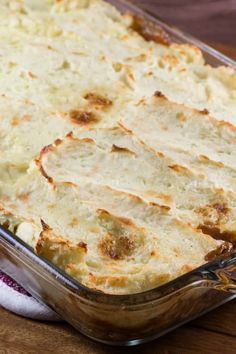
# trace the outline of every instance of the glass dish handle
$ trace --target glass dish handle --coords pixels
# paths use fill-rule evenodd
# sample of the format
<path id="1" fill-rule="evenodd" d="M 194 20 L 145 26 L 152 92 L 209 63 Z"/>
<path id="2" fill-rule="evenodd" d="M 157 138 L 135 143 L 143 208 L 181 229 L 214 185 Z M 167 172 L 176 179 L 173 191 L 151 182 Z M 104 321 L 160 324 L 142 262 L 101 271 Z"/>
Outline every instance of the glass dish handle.
<path id="1" fill-rule="evenodd" d="M 215 265 L 212 266 L 205 275 L 207 279 L 213 281 L 213 288 L 217 290 L 225 291 L 230 292 L 236 295 L 236 253 L 234 253 L 229 259 L 223 260 L 222 260 Z"/>

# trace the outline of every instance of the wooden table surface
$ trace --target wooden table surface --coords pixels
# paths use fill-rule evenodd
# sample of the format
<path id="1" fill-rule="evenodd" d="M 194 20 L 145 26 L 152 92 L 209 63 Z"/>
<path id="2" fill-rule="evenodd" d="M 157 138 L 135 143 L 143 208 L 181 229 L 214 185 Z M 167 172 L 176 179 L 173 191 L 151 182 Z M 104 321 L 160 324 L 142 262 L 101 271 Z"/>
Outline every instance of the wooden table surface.
<path id="1" fill-rule="evenodd" d="M 0 354 L 45 354 L 49 353 L 62 354 L 78 353 L 81 354 L 150 354 L 214 354 L 236 354 L 236 301 L 233 301 L 210 313 L 197 320 L 178 329 L 162 338 L 151 343 L 137 348 L 111 348 L 107 346 L 95 343 L 87 339 L 65 323 L 50 323 L 38 322 L 21 318 L 6 311 L 0 308 Z M 208 14 L 209 18 L 215 17 L 214 25 L 216 29 L 214 34 L 213 25 L 206 27 L 202 26 L 201 36 L 207 38 L 217 48 L 236 59 L 236 42 L 236 23 L 232 22 L 230 30 L 234 35 L 229 38 L 228 26 L 231 22 L 231 16 L 233 12 L 236 18 L 236 0 L 213 1 L 209 0 L 194 1 L 190 0 L 180 0 L 177 4 L 181 3 L 183 11 L 184 6 L 189 10 L 193 2 L 194 11 L 199 12 L 201 3 L 203 7 L 201 11 L 206 12 L 207 8 L 206 3 L 210 4 L 209 10 Z M 146 1 L 132 0 L 141 5 L 158 12 L 160 8 L 163 13 L 168 13 L 168 18 L 172 17 L 174 12 L 173 7 L 178 2 L 174 0 Z M 222 7 L 223 1 L 228 7 L 224 14 L 225 23 L 221 18 L 217 23 L 217 12 L 225 8 Z M 184 28 L 189 21 L 183 22 L 183 13 L 179 10 L 176 15 L 180 14 Z M 221 36 L 217 37 L 218 25 L 221 26 Z M 232 44 L 230 46 L 215 44 L 221 40 L 223 43 Z M 176 23 L 181 20 L 177 15 Z M 193 26 L 192 32 L 194 32 L 196 26 Z M 190 18 L 187 13 L 185 18 Z M 227 19 L 226 11 L 229 16 Z M 168 7 L 168 11 L 164 12 Z"/>
<path id="2" fill-rule="evenodd" d="M 68 325 L 64 323 L 44 323 L 21 318 L 10 313 L 0 308 L 0 354 L 72 354 L 76 353 L 81 354 L 236 354 L 236 328 L 235 324 L 236 310 L 236 301 L 233 301 L 195 321 L 178 329 L 171 333 L 151 343 L 137 347 L 129 348 L 115 348 L 96 343 L 88 339 L 81 335 Z"/>

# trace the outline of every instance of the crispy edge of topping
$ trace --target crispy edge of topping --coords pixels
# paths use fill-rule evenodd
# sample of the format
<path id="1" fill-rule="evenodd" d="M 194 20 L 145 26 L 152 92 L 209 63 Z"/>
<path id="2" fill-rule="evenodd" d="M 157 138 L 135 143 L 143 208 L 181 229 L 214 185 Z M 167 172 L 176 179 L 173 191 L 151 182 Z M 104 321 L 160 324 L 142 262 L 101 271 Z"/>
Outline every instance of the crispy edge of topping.
<path id="1" fill-rule="evenodd" d="M 74 251 L 78 250 L 79 252 L 83 254 L 87 253 L 87 244 L 81 241 L 76 245 L 75 245 L 68 239 L 66 239 L 56 234 L 52 228 L 42 219 L 41 220 L 42 230 L 39 236 L 39 238 L 37 243 L 35 247 L 37 254 L 42 255 L 44 254 L 46 244 L 48 243 L 50 251 L 54 251 L 61 247 L 62 246 L 66 247 L 66 252 L 70 251 Z"/>
<path id="2" fill-rule="evenodd" d="M 53 183 L 53 179 L 52 177 L 48 175 L 43 166 L 43 165 L 42 161 L 44 156 L 50 151 L 53 151 L 54 149 L 53 143 L 49 145 L 45 146 L 41 151 L 39 156 L 35 158 L 35 163 L 42 175 L 46 178 L 48 182 L 52 184 Z"/>
<path id="3" fill-rule="evenodd" d="M 123 147 L 120 147 L 114 144 L 112 146 L 111 152 L 114 153 L 127 153 L 133 155 L 137 156 L 136 155 L 136 153 L 127 148 Z"/>
<path id="4" fill-rule="evenodd" d="M 160 91 L 155 91 L 154 96 L 155 98 L 164 99 L 168 101 L 167 97 Z"/>
<path id="5" fill-rule="evenodd" d="M 214 227 L 220 225 L 220 224 L 222 220 L 223 219 L 227 218 L 227 214 L 228 214 L 230 210 L 226 203 L 224 202 L 216 202 L 211 205 L 210 204 L 196 208 L 195 211 L 197 214 L 201 214 L 204 219 L 205 217 L 205 222 L 206 220 L 205 226 Z M 210 220 L 211 218 L 215 218 L 215 221 Z"/>
<path id="6" fill-rule="evenodd" d="M 111 218 L 110 219 L 125 225 L 131 227 L 136 228 L 136 226 L 132 220 L 128 218 L 124 217 L 120 217 L 112 214 L 108 211 L 104 209 L 97 209 L 96 212 L 100 217 L 109 218 Z"/>
<path id="7" fill-rule="evenodd" d="M 147 41 L 153 41 L 157 43 L 164 44 L 162 45 L 168 46 L 171 44 L 171 40 L 169 36 L 166 31 L 163 30 L 163 29 L 153 22 L 144 18 L 145 17 L 135 15 L 131 13 L 129 14 L 132 18 L 132 22 L 130 26 L 130 28 L 136 32 L 140 35 Z"/>
<path id="8" fill-rule="evenodd" d="M 47 179 L 49 183 L 53 184 L 54 181 L 52 177 L 48 175 L 45 168 L 44 167 L 43 160 L 46 155 L 51 152 L 54 152 L 56 147 L 62 145 L 65 140 L 66 139 L 83 143 L 97 144 L 96 143 L 93 139 L 88 137 L 86 138 L 78 138 L 74 137 L 73 132 L 71 132 L 66 135 L 65 139 L 56 139 L 53 144 L 48 145 L 43 148 L 40 153 L 38 157 L 35 158 L 35 161 L 36 165 L 43 176 Z M 71 182 L 64 182 L 66 185 L 66 183 L 75 186 L 75 184 Z"/>
<path id="9" fill-rule="evenodd" d="M 201 110 L 187 106 L 183 103 L 178 103 L 171 100 L 165 96 L 162 92 L 158 91 L 156 91 L 153 96 L 155 99 L 154 103 L 155 102 L 162 102 L 166 101 L 168 103 L 173 105 L 180 110 L 181 108 L 187 111 L 187 113 L 191 114 L 195 113 L 200 115 L 204 115 L 206 119 L 218 128 L 224 127 L 225 128 L 235 133 L 236 135 L 236 126 L 231 123 L 226 121 L 222 119 L 217 119 L 206 109 Z M 189 119 L 186 115 L 186 111 L 185 113 L 181 112 L 185 115 L 185 120 Z"/>
<path id="10" fill-rule="evenodd" d="M 205 256 L 205 260 L 207 261 L 211 261 L 221 256 L 228 256 L 230 255 L 233 248 L 233 244 L 229 242 L 225 241 L 216 249 L 210 252 Z"/>
<path id="11" fill-rule="evenodd" d="M 218 202 L 211 205 L 202 206 L 195 209 L 195 212 L 201 214 L 203 218 L 202 224 L 199 224 L 198 229 L 202 231 L 203 233 L 208 235 L 217 240 L 223 240 L 236 246 L 236 232 L 228 230 L 224 230 L 224 225 L 228 219 L 228 213 L 230 212 L 230 208 L 228 208 L 227 204 L 222 202 Z"/>
<path id="12" fill-rule="evenodd" d="M 170 165 L 169 168 L 174 171 L 178 173 L 186 173 L 191 171 L 187 168 L 183 166 L 176 164 L 172 165 Z"/>
<path id="13" fill-rule="evenodd" d="M 202 233 L 210 236 L 216 240 L 223 240 L 227 242 L 233 244 L 231 245 L 236 245 L 236 232 L 230 231 L 221 231 L 219 226 L 201 224 L 201 225 L 198 226 L 198 229 L 201 230 Z"/>
<path id="14" fill-rule="evenodd" d="M 199 113 L 200 113 L 204 115 L 209 115 L 210 112 L 205 108 L 206 109 L 200 110 L 199 109 Z"/>

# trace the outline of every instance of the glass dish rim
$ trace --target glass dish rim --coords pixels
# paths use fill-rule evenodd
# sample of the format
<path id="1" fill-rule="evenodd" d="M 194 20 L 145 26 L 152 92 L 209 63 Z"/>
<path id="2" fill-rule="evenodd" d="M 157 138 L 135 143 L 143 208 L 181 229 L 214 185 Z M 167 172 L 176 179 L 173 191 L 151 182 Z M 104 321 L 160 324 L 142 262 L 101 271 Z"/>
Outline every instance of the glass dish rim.
<path id="1" fill-rule="evenodd" d="M 133 11 L 135 14 L 139 15 L 144 18 L 151 21 L 173 35 L 184 43 L 189 43 L 196 46 L 206 53 L 212 55 L 216 59 L 222 62 L 222 66 L 223 65 L 229 66 L 236 70 L 236 60 L 235 60 L 224 54 L 219 51 L 211 46 L 203 42 L 203 41 L 173 25 L 166 22 L 161 18 L 147 10 L 141 8 L 128 0 L 103 0 L 115 6 L 119 11 L 119 8 L 124 7 L 126 8 L 126 13 L 128 10 L 128 13 Z"/>
<path id="2" fill-rule="evenodd" d="M 104 293 L 95 289 L 90 288 L 84 285 L 69 275 L 64 271 L 45 258 L 36 254 L 31 247 L 11 232 L 2 226 L 0 226 L 0 237 L 11 247 L 22 253 L 32 261 L 36 263 L 53 276 L 62 285 L 92 301 L 114 305 L 124 303 L 132 305 L 138 305 L 153 301 L 158 299 L 180 289 L 184 286 L 188 286 L 200 282 L 209 281 L 210 278 L 215 279 L 214 271 L 224 268 L 227 265 L 236 264 L 236 252 L 234 249 L 230 255 L 218 257 L 214 260 L 206 263 L 199 267 L 176 278 L 168 282 L 146 291 L 132 294 L 121 295 Z M 153 15 L 126 0 L 103 0 L 112 4 L 118 8 L 123 7 L 128 11 L 132 12 L 146 19 L 151 21 L 161 28 L 165 30 L 183 42 L 189 43 L 198 47 L 206 54 L 210 55 L 220 62 L 224 65 L 229 66 L 236 70 L 236 61 L 221 53 L 210 46 L 192 36 L 187 34 L 175 27 L 166 23 L 155 15 Z"/>

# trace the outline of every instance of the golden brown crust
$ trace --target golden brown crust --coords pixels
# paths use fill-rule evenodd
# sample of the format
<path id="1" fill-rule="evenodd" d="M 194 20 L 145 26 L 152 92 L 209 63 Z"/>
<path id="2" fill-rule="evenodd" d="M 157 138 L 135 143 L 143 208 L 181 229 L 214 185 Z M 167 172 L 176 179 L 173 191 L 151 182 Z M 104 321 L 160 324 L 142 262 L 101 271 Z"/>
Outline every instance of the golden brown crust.
<path id="1" fill-rule="evenodd" d="M 161 99 L 163 99 L 167 100 L 166 96 L 160 91 L 156 91 L 154 94 L 154 97 Z"/>
<path id="2" fill-rule="evenodd" d="M 132 220 L 128 218 L 122 217 L 120 217 L 113 215 L 108 211 L 104 209 L 97 209 L 97 214 L 102 217 L 105 218 L 109 218 L 115 220 L 120 223 L 125 225 L 128 226 L 135 228 L 136 226 Z"/>
<path id="3" fill-rule="evenodd" d="M 217 240 L 224 240 L 232 245 L 235 245 L 236 243 L 236 232 L 234 231 L 221 231 L 219 226 L 209 225 L 199 225 L 199 228 L 204 234 L 209 235 L 213 238 Z"/>
<path id="4" fill-rule="evenodd" d="M 80 109 L 70 110 L 69 116 L 72 122 L 79 125 L 85 126 L 97 123 L 99 122 L 99 117 L 94 112 L 81 110 Z"/>
<path id="5" fill-rule="evenodd" d="M 99 248 L 102 255 L 106 256 L 114 260 L 122 260 L 126 257 L 132 255 L 133 251 L 135 248 L 135 237 L 130 237 L 124 236 L 122 235 L 117 237 L 112 234 L 113 233 L 109 233 L 103 237 L 100 241 L 99 244 Z"/>
<path id="6" fill-rule="evenodd" d="M 113 102 L 109 99 L 105 97 L 100 94 L 92 92 L 90 92 L 86 94 L 85 93 L 84 98 L 88 101 L 89 105 L 93 106 L 96 108 L 105 109 L 105 110 L 110 108 L 113 104 Z"/>
<path id="7" fill-rule="evenodd" d="M 213 228 L 218 227 L 228 219 L 228 216 L 230 212 L 230 208 L 228 206 L 225 202 L 216 202 L 218 203 L 214 203 L 211 205 L 206 205 L 195 209 L 196 214 L 201 214 L 202 217 L 205 225 Z"/>
<path id="8" fill-rule="evenodd" d="M 70 240 L 56 234 L 54 230 L 41 219 L 43 230 L 40 234 L 35 248 L 37 253 L 51 260 L 55 257 L 60 257 L 62 258 L 61 262 L 66 262 L 67 254 L 70 254 L 71 258 L 79 259 L 82 256 L 87 253 L 87 244 L 81 241 L 77 244 L 73 244 Z"/>
<path id="9" fill-rule="evenodd" d="M 170 169 L 178 173 L 188 173 L 189 171 L 186 167 L 179 165 L 176 164 L 174 165 L 169 166 Z"/>
<path id="10" fill-rule="evenodd" d="M 39 157 L 35 159 L 35 162 L 41 173 L 48 181 L 48 182 L 52 184 L 53 182 L 53 178 L 48 175 L 43 167 L 42 163 L 42 159 L 44 155 L 48 153 L 49 151 L 53 151 L 54 148 L 52 144 L 43 148 L 40 153 Z"/>
<path id="11" fill-rule="evenodd" d="M 114 144 L 112 145 L 112 149 L 111 151 L 115 153 L 127 153 L 132 155 L 136 155 L 135 152 L 134 152 L 127 148 L 118 146 Z"/>
<path id="12" fill-rule="evenodd" d="M 223 255 L 226 256 L 230 255 L 231 251 L 232 251 L 233 247 L 232 243 L 226 242 L 225 242 L 221 244 L 217 249 L 210 252 L 205 256 L 205 260 L 208 262 L 213 260 Z"/>
<path id="13" fill-rule="evenodd" d="M 152 41 L 168 46 L 172 43 L 171 42 L 169 35 L 161 28 L 149 20 L 147 20 L 140 16 L 135 15 L 131 15 L 133 20 L 131 25 L 131 29 L 135 31 L 139 34 L 146 40 L 148 41 Z"/>

